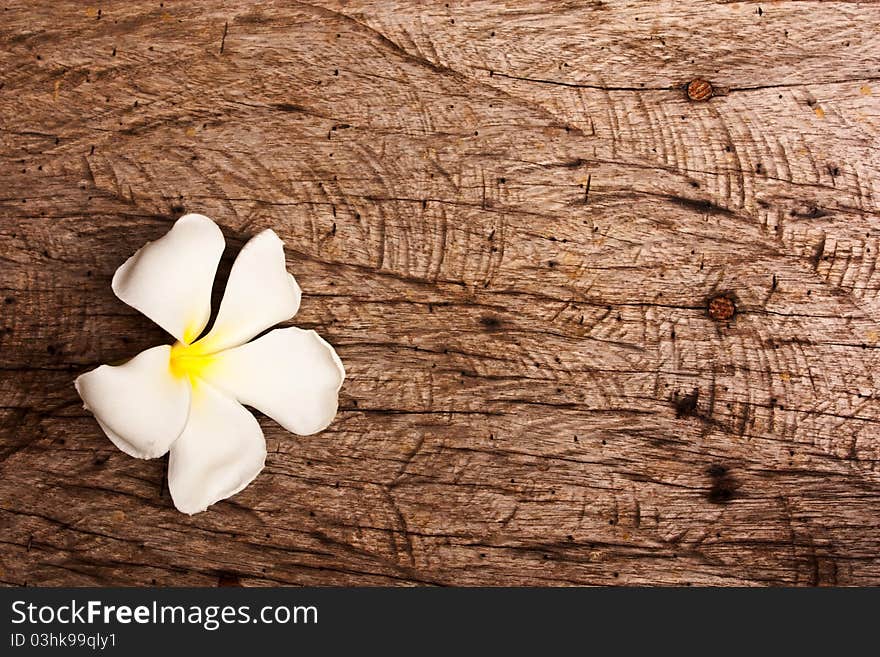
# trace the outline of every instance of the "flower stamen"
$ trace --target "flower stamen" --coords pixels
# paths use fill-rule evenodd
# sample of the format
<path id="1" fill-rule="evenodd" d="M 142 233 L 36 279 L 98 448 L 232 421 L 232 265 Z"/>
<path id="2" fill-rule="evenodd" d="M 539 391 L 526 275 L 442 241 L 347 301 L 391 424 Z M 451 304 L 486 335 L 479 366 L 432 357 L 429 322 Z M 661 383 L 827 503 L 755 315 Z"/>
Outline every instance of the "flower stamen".
<path id="1" fill-rule="evenodd" d="M 175 377 L 180 378 L 187 377 L 194 387 L 197 380 L 203 377 L 205 370 L 216 362 L 217 353 L 207 353 L 203 346 L 198 343 L 190 345 L 181 342 L 177 342 L 172 346 L 169 363 L 170 370 Z"/>

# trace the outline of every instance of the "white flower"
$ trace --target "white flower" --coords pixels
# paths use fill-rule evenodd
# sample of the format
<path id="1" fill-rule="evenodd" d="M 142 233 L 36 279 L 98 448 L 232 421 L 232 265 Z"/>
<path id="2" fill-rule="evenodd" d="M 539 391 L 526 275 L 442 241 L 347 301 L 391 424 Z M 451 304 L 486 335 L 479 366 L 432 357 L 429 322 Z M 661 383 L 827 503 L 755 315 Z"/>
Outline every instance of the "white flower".
<path id="1" fill-rule="evenodd" d="M 218 226 L 208 217 L 191 213 L 180 218 L 165 236 L 142 247 L 115 272 L 111 288 L 121 300 L 143 313 L 176 338 L 177 343 L 149 348 L 120 366 L 103 365 L 77 378 L 75 388 L 108 437 L 119 449 L 136 458 L 157 458 L 170 450 L 168 485 L 176 508 L 191 515 L 244 489 L 264 467 L 267 447 L 259 424 L 242 403 L 258 409 L 295 434 L 308 435 L 324 429 L 334 418 L 345 370 L 333 348 L 314 332 L 295 328 L 276 329 L 249 343 L 251 338 L 296 314 L 302 293 L 293 276 L 286 271 L 283 243 L 271 229 L 259 233 L 242 248 L 234 263 L 215 322 L 207 335 L 196 341 L 209 321 L 212 285 L 225 242 Z"/>

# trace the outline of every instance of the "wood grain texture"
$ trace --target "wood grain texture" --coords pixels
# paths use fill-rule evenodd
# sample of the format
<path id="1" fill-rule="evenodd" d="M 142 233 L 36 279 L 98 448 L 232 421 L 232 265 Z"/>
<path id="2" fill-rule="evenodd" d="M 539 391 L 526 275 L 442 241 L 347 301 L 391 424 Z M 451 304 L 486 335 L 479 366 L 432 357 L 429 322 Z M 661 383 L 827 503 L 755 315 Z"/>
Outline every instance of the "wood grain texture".
<path id="1" fill-rule="evenodd" d="M 880 199 L 880 12 L 873 2 L 543 2 L 422 4 L 415 2 L 58 2 L 4 2 L 0 24 L 0 525 L 0 580 L 7 585 L 527 584 L 880 585 L 880 406 L 878 398 Z M 296 325 L 315 329 L 335 345 L 349 372 L 336 422 L 320 435 L 298 438 L 260 417 L 270 449 L 266 469 L 246 491 L 192 519 L 173 510 L 164 480 L 165 462 L 132 460 L 107 441 L 71 386 L 76 374 L 168 340 L 162 331 L 111 295 L 111 273 L 139 245 L 160 236 L 184 210 L 206 213 L 220 222 L 228 241 L 224 271 L 243 241 L 270 226 L 286 241 L 289 267 L 305 291 Z M 692 102 L 684 90 L 698 77 L 712 85 L 712 97 Z"/>

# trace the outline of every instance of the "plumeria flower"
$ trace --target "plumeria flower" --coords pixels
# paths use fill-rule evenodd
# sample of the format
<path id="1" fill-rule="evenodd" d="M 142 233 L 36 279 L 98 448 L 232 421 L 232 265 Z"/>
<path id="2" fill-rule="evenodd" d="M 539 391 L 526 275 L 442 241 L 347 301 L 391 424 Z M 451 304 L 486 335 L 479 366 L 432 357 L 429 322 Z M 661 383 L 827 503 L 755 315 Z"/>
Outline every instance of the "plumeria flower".
<path id="1" fill-rule="evenodd" d="M 315 332 L 292 327 L 275 329 L 250 342 L 265 330 L 296 315 L 302 294 L 294 277 L 287 272 L 282 242 L 271 229 L 259 233 L 242 248 L 234 263 L 212 330 L 199 339 L 211 315 L 211 289 L 225 243 L 220 228 L 208 217 L 191 213 L 180 218 L 165 236 L 142 247 L 116 271 L 111 285 L 115 295 L 169 332 L 178 342 L 147 349 L 120 366 L 103 365 L 76 378 L 75 388 L 110 440 L 123 452 L 144 460 L 170 453 L 167 482 L 176 508 L 191 515 L 244 489 L 265 465 L 266 443 L 258 422 L 243 404 L 256 408 L 293 433 L 307 436 L 328 426 L 336 414 L 339 391 L 346 372 L 334 349 Z"/>

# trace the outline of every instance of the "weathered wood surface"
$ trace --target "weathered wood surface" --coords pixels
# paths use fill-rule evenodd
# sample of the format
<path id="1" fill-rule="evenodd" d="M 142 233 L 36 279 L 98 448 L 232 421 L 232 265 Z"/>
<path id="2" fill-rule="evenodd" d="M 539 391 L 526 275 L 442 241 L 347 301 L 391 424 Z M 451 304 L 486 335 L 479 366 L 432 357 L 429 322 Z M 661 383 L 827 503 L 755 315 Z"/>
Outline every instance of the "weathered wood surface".
<path id="1" fill-rule="evenodd" d="M 415 2 L 103 2 L 59 2 L 7 2 L 0 13 L 0 308 L 0 580 L 9 585 L 215 584 L 880 584 L 880 406 L 878 400 L 880 197 L 880 7 L 874 3 L 546 2 L 420 4 Z M 349 372 L 336 422 L 323 434 L 297 439 L 261 417 L 270 451 L 266 469 L 246 491 L 192 519 L 173 510 L 164 482 L 164 462 L 135 460 L 114 449 L 82 407 L 71 382 L 78 373 L 167 340 L 161 331 L 111 295 L 111 273 L 141 244 L 162 234 L 183 210 L 207 213 L 221 223 L 229 243 L 225 266 L 246 238 L 270 226 L 287 242 L 289 265 L 305 291 L 297 325 L 316 328 L 336 346 Z M 690 102 L 682 87 L 697 77 L 714 85 L 716 96 Z M 708 303 L 720 293 L 736 305 L 731 320 L 709 315 Z"/>

